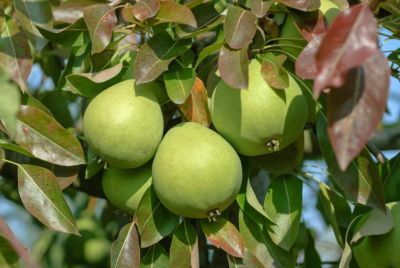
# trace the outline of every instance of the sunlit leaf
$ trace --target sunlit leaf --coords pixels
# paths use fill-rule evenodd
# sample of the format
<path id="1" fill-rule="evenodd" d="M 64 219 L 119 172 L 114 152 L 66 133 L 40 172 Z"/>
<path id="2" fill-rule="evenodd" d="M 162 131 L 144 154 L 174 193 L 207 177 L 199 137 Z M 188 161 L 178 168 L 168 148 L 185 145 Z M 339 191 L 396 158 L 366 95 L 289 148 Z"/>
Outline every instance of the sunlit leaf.
<path id="1" fill-rule="evenodd" d="M 158 0 L 139 0 L 141 1 L 136 1 L 136 2 L 131 8 L 132 13 L 136 19 L 140 21 L 144 21 L 144 20 L 155 16 L 160 8 L 160 1 Z"/>
<path id="2" fill-rule="evenodd" d="M 92 5 L 99 4 L 99 1 L 95 0 L 65 0 L 67 1 L 63 1 L 58 5 L 54 7 L 53 8 L 53 16 L 56 23 L 66 23 L 73 24 L 84 16 L 84 9 L 89 6 Z"/>
<path id="3" fill-rule="evenodd" d="M 228 254 L 227 255 L 229 268 L 245 268 L 249 267 L 256 268 L 261 268 L 270 267 L 272 266 L 267 266 L 258 259 L 251 251 L 246 248 L 245 247 L 243 258 L 240 258 L 232 256 Z"/>
<path id="4" fill-rule="evenodd" d="M 26 82 L 32 67 L 32 58 L 28 42 L 25 34 L 20 31 L 14 19 L 13 19 L 5 15 L 5 21 L 4 30 L 0 36 L 0 67 L 7 72 L 10 76 L 20 87 L 23 91 L 27 90 Z"/>
<path id="5" fill-rule="evenodd" d="M 224 24 L 224 32 L 225 40 L 229 47 L 235 49 L 240 49 L 248 46 L 251 42 L 256 32 L 257 28 L 257 17 L 252 13 L 248 11 L 237 6 L 230 5 L 228 9 Z"/>
<path id="6" fill-rule="evenodd" d="M 191 45 L 191 39 L 183 39 L 173 40 L 167 32 L 162 32 L 155 35 L 146 42 L 140 49 L 135 61 L 134 74 L 136 82 L 140 84 L 153 81 L 168 69 L 168 65 L 179 55 L 188 50 Z"/>
<path id="7" fill-rule="evenodd" d="M 221 77 L 224 82 L 228 85 L 234 88 L 241 89 L 247 89 L 248 85 L 248 69 L 249 61 L 247 53 L 247 47 L 244 47 L 238 50 L 233 50 L 226 46 L 223 46 L 220 51 L 218 62 L 218 68 Z"/>
<path id="8" fill-rule="evenodd" d="M 188 121 L 196 122 L 205 126 L 210 126 L 211 120 L 210 113 L 208 103 L 207 90 L 204 85 L 204 84 L 200 79 L 196 77 L 194 84 L 192 88 L 189 96 L 184 103 L 178 106 L 180 110 Z"/>
<path id="9" fill-rule="evenodd" d="M 273 241 L 279 246 L 286 250 L 291 248 L 297 237 L 301 218 L 302 204 L 302 181 L 299 179 L 290 175 L 284 175 L 273 180 L 269 186 L 264 204 L 264 209 L 274 223 L 269 227 L 269 233 Z"/>
<path id="10" fill-rule="evenodd" d="M 170 251 L 170 261 L 171 267 L 184 268 L 190 267 L 195 268 L 199 268 L 199 255 L 198 240 L 196 231 L 192 225 L 185 219 L 177 228 L 172 239 Z"/>
<path id="11" fill-rule="evenodd" d="M 16 136 L 17 119 L 17 115 L 21 99 L 19 91 L 17 87 L 7 81 L 6 77 L 0 72 L 0 81 L 1 85 L 0 92 L 0 120 L 4 126 L 6 128 L 10 138 L 12 139 Z"/>
<path id="12" fill-rule="evenodd" d="M 148 247 L 156 243 L 166 236 L 172 233 L 179 222 L 179 217 L 169 211 L 161 204 L 156 195 L 153 189 L 150 187 L 145 193 L 142 198 L 138 206 L 137 210 L 135 214 L 135 221 L 137 225 L 140 236 L 141 247 L 143 248 Z"/>
<path id="13" fill-rule="evenodd" d="M 15 140 L 20 146 L 32 153 L 35 157 L 58 165 L 71 166 L 85 164 L 82 148 L 78 140 L 69 132 L 65 129 L 56 121 L 51 117 L 39 109 L 29 106 L 21 106 L 18 117 L 17 132 Z"/>
<path id="14" fill-rule="evenodd" d="M 210 222 L 206 220 L 201 220 L 201 226 L 202 230 L 206 236 L 208 241 L 218 248 L 221 248 L 229 254 L 233 256 L 242 258 L 244 253 L 244 242 L 243 238 L 239 232 L 234 225 L 222 217 L 218 217 L 216 221 Z"/>
<path id="15" fill-rule="evenodd" d="M 163 0 L 165 1 L 161 1 L 161 5 L 156 17 L 155 18 L 160 21 L 163 22 L 171 22 L 175 23 L 188 25 L 192 27 L 197 27 L 196 19 L 195 18 L 191 10 L 185 6 L 178 3 L 172 0 Z"/>
<path id="16" fill-rule="evenodd" d="M 117 18 L 114 9 L 109 6 L 105 4 L 98 4 L 89 6 L 84 9 L 84 19 L 88 29 L 92 42 L 92 54 L 102 52 L 107 46 L 110 42 L 112 37 L 113 27 L 117 22 Z"/>
<path id="17" fill-rule="evenodd" d="M 121 228 L 120 232 L 116 241 L 114 241 L 111 247 L 111 268 L 119 268 L 140 267 L 140 251 L 139 240 L 135 225 L 134 223 L 130 223 Z"/>
<path id="18" fill-rule="evenodd" d="M 192 90 L 194 84 L 196 80 L 196 74 L 193 68 L 186 68 L 177 71 L 169 72 L 164 73 L 163 78 L 167 91 L 169 98 L 176 104 L 180 104 L 184 103 L 187 98 L 190 94 Z"/>
<path id="19" fill-rule="evenodd" d="M 78 234 L 78 230 L 76 226 L 75 221 L 62 193 L 55 175 L 50 171 L 42 167 L 29 165 L 18 165 L 18 190 L 22 201 L 27 211 L 50 229 L 67 233 Z"/>

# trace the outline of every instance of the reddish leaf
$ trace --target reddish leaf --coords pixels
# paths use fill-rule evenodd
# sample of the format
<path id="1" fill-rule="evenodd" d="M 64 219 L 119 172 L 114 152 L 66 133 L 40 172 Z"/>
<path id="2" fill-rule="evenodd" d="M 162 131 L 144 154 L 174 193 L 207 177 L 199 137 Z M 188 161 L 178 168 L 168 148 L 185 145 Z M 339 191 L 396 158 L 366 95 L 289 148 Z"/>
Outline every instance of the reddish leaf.
<path id="1" fill-rule="evenodd" d="M 351 70 L 344 85 L 331 91 L 328 96 L 328 117 L 329 127 L 328 131 L 330 139 L 341 169 L 345 170 L 352 159 L 358 155 L 362 150 L 375 130 L 381 119 L 385 110 L 388 93 L 390 74 L 387 61 L 383 54 L 379 53 L 374 56 L 369 58 L 361 67 Z"/>
<path id="2" fill-rule="evenodd" d="M 140 267 L 140 251 L 139 240 L 135 225 L 134 223 L 130 223 L 121 228 L 120 232 L 116 241 L 114 241 L 111 247 L 111 268 L 119 268 Z"/>
<path id="3" fill-rule="evenodd" d="M 140 0 L 135 3 L 132 7 L 132 12 L 135 18 L 140 21 L 144 21 L 144 20 L 155 16 L 159 10 L 160 8 L 160 1 L 158 0 Z"/>
<path id="4" fill-rule="evenodd" d="M 228 85 L 234 88 L 241 89 L 246 89 L 248 86 L 248 69 L 249 61 L 247 53 L 247 46 L 239 50 L 233 50 L 226 46 L 223 46 L 220 51 L 218 62 L 218 69 L 220 73 L 222 80 Z"/>
<path id="5" fill-rule="evenodd" d="M 317 74 L 316 55 L 323 39 L 324 35 L 325 34 L 321 34 L 314 37 L 307 45 L 302 51 L 299 55 L 296 61 L 295 66 L 296 74 L 300 77 L 304 79 L 313 79 Z"/>
<path id="6" fill-rule="evenodd" d="M 192 88 L 190 95 L 183 104 L 179 105 L 178 106 L 180 110 L 188 121 L 196 122 L 205 126 L 210 126 L 211 121 L 208 103 L 207 90 L 204 85 L 201 79 L 196 78 L 195 82 Z"/>
<path id="7" fill-rule="evenodd" d="M 18 165 L 18 190 L 22 201 L 27 211 L 50 229 L 67 233 L 78 234 L 78 230 L 75 223 L 73 216 L 64 198 L 55 175 L 50 171 L 42 167 L 29 165 Z"/>
<path id="8" fill-rule="evenodd" d="M 270 8 L 273 3 L 273 1 L 271 0 L 250 0 L 250 8 L 253 14 L 260 18 L 264 17 Z"/>
<path id="9" fill-rule="evenodd" d="M 27 248 L 19 241 L 17 239 L 5 221 L 1 218 L 0 219 L 0 236 L 4 237 L 9 243 L 12 248 L 21 258 L 25 266 L 31 268 L 35 268 L 39 267 L 34 261 L 31 257 Z M 2 266 L 4 264 L 6 268 L 7 266 L 8 268 L 7 264 L 2 263 L 1 262 Z M 1 250 L 5 250 L 2 247 Z"/>
<path id="10" fill-rule="evenodd" d="M 18 117 L 17 132 L 15 139 L 15 142 L 38 158 L 48 162 L 64 166 L 73 166 L 83 164 L 85 163 L 82 148 L 78 140 L 69 132 L 50 116 L 41 110 L 31 106 L 21 106 Z"/>
<path id="11" fill-rule="evenodd" d="M 186 267 L 199 268 L 199 256 L 198 239 L 196 231 L 192 225 L 185 219 L 178 227 L 173 236 L 170 251 L 170 261 L 171 267 L 182 267 Z"/>
<path id="12" fill-rule="evenodd" d="M 84 9 L 84 19 L 88 29 L 92 42 L 92 54 L 102 52 L 107 46 L 110 42 L 112 37 L 113 28 L 117 22 L 117 20 L 114 9 L 109 6 L 105 4 L 97 4 L 95 5 L 91 5 Z"/>
<path id="13" fill-rule="evenodd" d="M 314 82 L 314 93 L 318 96 L 322 90 L 331 87 L 339 87 L 343 85 L 346 79 L 346 76 L 349 70 L 364 63 L 370 57 L 378 52 L 377 41 L 377 24 L 374 15 L 367 5 L 360 4 L 339 14 L 333 22 L 326 35 L 322 41 L 316 56 L 317 73 Z"/>
<path id="14" fill-rule="evenodd" d="M 165 0 L 161 2 L 161 4 L 160 8 L 156 17 L 156 19 L 162 22 L 171 22 L 175 23 L 188 25 L 192 27 L 197 27 L 197 23 L 195 18 L 191 10 L 185 6 L 177 3 L 175 1 L 171 0 Z"/>
<path id="15" fill-rule="evenodd" d="M 65 23 L 72 24 L 74 23 L 81 18 L 83 18 L 83 12 L 85 8 L 91 5 L 98 4 L 99 2 L 95 0 L 78 0 L 80 1 L 72 0 L 68 0 L 61 2 L 61 4 L 55 7 L 53 7 L 53 14 L 54 20 L 58 23 Z"/>
<path id="16" fill-rule="evenodd" d="M 289 7 L 300 10 L 305 11 L 309 11 L 316 10 L 319 8 L 320 4 L 320 0 L 278 0 L 277 2 L 279 2 Z M 321 1 L 325 1 L 323 0 L 321 0 Z"/>
<path id="17" fill-rule="evenodd" d="M 224 34 L 226 43 L 233 49 L 240 49 L 250 44 L 256 32 L 257 28 L 257 17 L 252 13 L 242 8 L 235 6 L 231 5 L 228 9 L 224 24 Z"/>
<path id="18" fill-rule="evenodd" d="M 218 248 L 221 248 L 229 254 L 233 256 L 243 258 L 244 250 L 244 242 L 243 238 L 239 232 L 233 224 L 223 218 L 219 217 L 216 222 L 209 222 L 205 220 L 201 221 L 201 227 L 209 242 Z"/>
<path id="19" fill-rule="evenodd" d="M 261 72 L 262 76 L 269 86 L 278 89 L 286 89 L 289 85 L 289 76 L 286 70 L 282 66 L 285 61 L 287 57 L 284 54 L 276 56 L 271 54 L 269 55 L 264 55 L 262 58 L 262 63 Z"/>
<path id="20" fill-rule="evenodd" d="M 26 82 L 30 73 L 32 66 L 32 58 L 28 42 L 25 34 L 20 31 L 16 23 L 11 17 L 5 16 L 4 30 L 2 32 L 0 36 L 0 67 L 7 71 L 12 79 L 20 86 L 23 91 L 27 90 Z"/>

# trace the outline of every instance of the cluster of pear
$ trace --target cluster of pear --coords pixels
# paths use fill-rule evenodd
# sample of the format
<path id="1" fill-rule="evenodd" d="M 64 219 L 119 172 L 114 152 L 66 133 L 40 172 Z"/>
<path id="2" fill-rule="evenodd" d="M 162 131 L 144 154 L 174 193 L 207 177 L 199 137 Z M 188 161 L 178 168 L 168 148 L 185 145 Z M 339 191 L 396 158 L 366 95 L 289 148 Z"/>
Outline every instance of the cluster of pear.
<path id="1" fill-rule="evenodd" d="M 307 102 L 295 80 L 290 77 L 288 89 L 282 90 L 272 89 L 264 80 L 260 72 L 261 64 L 256 60 L 252 60 L 249 66 L 249 87 L 243 90 L 230 88 L 221 80 L 214 89 L 210 104 L 211 117 L 215 130 L 196 123 L 188 122 L 179 124 L 170 129 L 163 135 L 164 129 L 163 114 L 160 104 L 163 89 L 158 83 L 151 83 L 144 86 L 136 85 L 134 80 L 123 81 L 103 91 L 92 100 L 88 106 L 83 119 L 83 129 L 85 138 L 91 149 L 108 164 L 103 176 L 103 189 L 108 200 L 117 207 L 131 214 L 135 212 L 144 193 L 151 186 L 162 203 L 169 210 L 178 215 L 191 218 L 204 218 L 217 216 L 234 201 L 242 183 L 242 167 L 239 154 L 255 158 L 256 162 L 267 156 L 276 154 L 288 149 L 302 135 L 308 112 Z"/>

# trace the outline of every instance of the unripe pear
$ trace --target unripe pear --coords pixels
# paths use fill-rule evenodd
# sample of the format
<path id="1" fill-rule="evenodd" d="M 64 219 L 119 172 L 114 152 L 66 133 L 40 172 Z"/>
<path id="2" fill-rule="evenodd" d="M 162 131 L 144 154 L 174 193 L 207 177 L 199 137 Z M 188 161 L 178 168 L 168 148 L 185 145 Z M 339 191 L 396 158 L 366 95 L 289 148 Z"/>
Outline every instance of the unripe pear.
<path id="1" fill-rule="evenodd" d="M 234 200 L 241 186 L 242 178 L 242 169 L 240 160 L 237 154 L 230 144 L 214 131 L 199 124 L 188 122 L 179 125 L 169 130 L 162 141 L 155 156 L 152 169 L 153 185 L 155 192 L 163 205 L 175 214 L 191 218 L 213 218 L 229 206 Z"/>
<path id="2" fill-rule="evenodd" d="M 240 90 L 231 88 L 222 81 L 218 84 L 213 93 L 211 105 L 211 115 L 212 121 L 218 132 L 232 144 L 239 153 L 249 156 L 254 156 L 266 154 L 278 151 L 286 147 L 293 142 L 300 134 L 303 130 L 308 114 L 307 103 L 301 89 L 292 77 L 289 74 L 289 86 L 285 89 L 273 89 L 265 82 L 260 72 L 261 68 L 261 64 L 256 60 L 252 60 L 249 66 L 249 88 Z"/>
<path id="3" fill-rule="evenodd" d="M 154 83 L 138 86 L 134 84 L 134 80 L 126 80 L 111 87 L 102 92 L 93 99 L 88 106 L 83 119 L 83 130 L 86 140 L 95 153 L 108 163 L 117 168 L 134 168 L 142 165 L 152 158 L 162 137 L 163 131 L 163 117 L 160 105 L 158 103 L 158 97 L 152 92 L 160 90 L 158 84 Z"/>
<path id="4" fill-rule="evenodd" d="M 397 253 L 400 246 L 400 202 L 393 202 L 386 205 L 393 217 L 393 227 L 387 234 L 368 236 L 363 238 L 352 247 L 353 254 L 358 264 L 362 268 L 394 268 L 400 267 L 400 259 Z M 357 225 L 356 229 L 358 229 Z"/>
<path id="5" fill-rule="evenodd" d="M 143 195 L 151 184 L 151 163 L 149 162 L 142 166 L 134 169 L 118 169 L 111 167 L 104 172 L 103 179 L 103 190 L 110 203 L 119 208 L 133 215 Z"/>

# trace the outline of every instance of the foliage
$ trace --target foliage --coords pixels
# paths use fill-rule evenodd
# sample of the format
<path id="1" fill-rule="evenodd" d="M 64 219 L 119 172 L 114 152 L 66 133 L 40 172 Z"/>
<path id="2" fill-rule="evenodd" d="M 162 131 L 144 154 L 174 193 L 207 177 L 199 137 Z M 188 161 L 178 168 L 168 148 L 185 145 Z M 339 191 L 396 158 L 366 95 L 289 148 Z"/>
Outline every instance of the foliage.
<path id="1" fill-rule="evenodd" d="M 20 262 L 26 267 L 59 267 L 79 265 L 94 265 L 100 267 L 191 267 L 317 267 L 323 263 L 315 247 L 315 237 L 302 217 L 303 187 L 309 187 L 316 192 L 320 204 L 318 208 L 334 232 L 338 245 L 343 251 L 338 267 L 357 267 L 351 252 L 352 245 L 365 236 L 383 234 L 393 229 L 393 220 L 385 211 L 386 202 L 400 201 L 399 155 L 388 161 L 370 140 L 378 128 L 385 130 L 381 122 L 387 103 L 390 76 L 400 79 L 400 47 L 384 54 L 380 49 L 378 38 L 400 39 L 399 0 L 373 1 L 332 0 L 341 11 L 330 25 L 326 15 L 317 9 L 329 0 L 250 0 L 246 1 L 206 0 L 8 0 L 0 2 L 0 187 L 2 196 L 22 207 L 38 221 L 33 222 L 43 230 L 33 249 L 27 251 L 0 217 L 0 267 L 17 267 Z M 164 132 L 181 122 L 191 121 L 213 129 L 209 108 L 211 96 L 218 80 L 237 90 L 246 90 L 249 84 L 249 62 L 254 59 L 261 61 L 260 72 L 266 83 L 276 91 L 285 91 L 292 76 L 308 97 L 308 140 L 313 146 L 305 150 L 304 158 L 321 158 L 328 164 L 324 180 L 319 180 L 297 164 L 304 157 L 296 156 L 296 167 L 282 173 L 270 170 L 250 157 L 240 156 L 243 169 L 243 182 L 235 203 L 214 219 L 190 219 L 177 216 L 164 207 L 151 187 L 143 195 L 133 216 L 109 204 L 103 205 L 102 175 L 108 166 L 88 145 L 82 131 L 83 114 L 90 101 L 104 90 L 121 81 L 135 79 L 136 86 L 156 82 L 163 87 L 159 100 L 164 118 Z M 80 234 L 85 239 L 95 237 L 112 241 L 109 255 L 96 265 L 85 259 L 77 260 L 67 238 Z M 81 218 L 90 219 L 99 229 L 87 234 L 76 223 Z M 295 21 L 293 38 L 281 37 L 282 28 L 288 20 Z M 82 243 L 82 251 L 89 252 L 99 244 Z M 294 47 L 301 52 L 298 56 L 292 53 Z M 391 142 L 381 147 L 394 149 Z M 30 82 L 36 79 L 40 80 L 40 86 Z"/>

